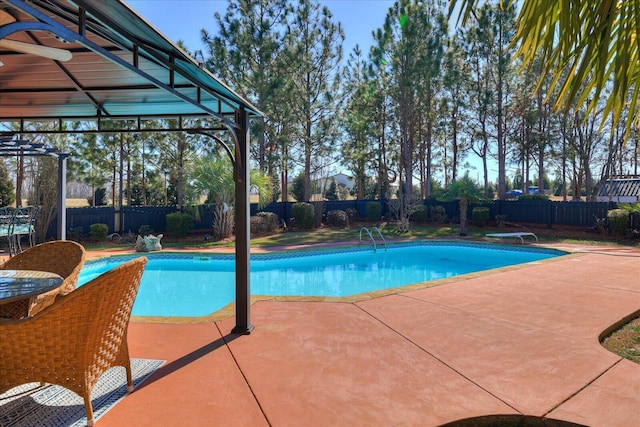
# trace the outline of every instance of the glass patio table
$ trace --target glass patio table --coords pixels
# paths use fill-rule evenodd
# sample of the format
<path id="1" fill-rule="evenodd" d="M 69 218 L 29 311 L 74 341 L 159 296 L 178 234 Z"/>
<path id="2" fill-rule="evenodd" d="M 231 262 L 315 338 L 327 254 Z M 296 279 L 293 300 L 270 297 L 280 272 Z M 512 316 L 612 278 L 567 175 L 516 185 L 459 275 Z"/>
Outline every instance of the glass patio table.
<path id="1" fill-rule="evenodd" d="M 29 298 L 55 289 L 61 285 L 63 281 L 62 277 L 56 274 L 42 271 L 26 270 L 0 270 L 0 305 Z"/>

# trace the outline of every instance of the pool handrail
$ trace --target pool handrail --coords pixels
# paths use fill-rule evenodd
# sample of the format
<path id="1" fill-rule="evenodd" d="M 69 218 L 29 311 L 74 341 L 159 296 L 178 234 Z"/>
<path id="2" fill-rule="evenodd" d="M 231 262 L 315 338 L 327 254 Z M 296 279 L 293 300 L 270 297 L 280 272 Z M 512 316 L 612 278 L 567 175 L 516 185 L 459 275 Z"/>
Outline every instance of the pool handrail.
<path id="1" fill-rule="evenodd" d="M 387 250 L 387 246 L 386 241 L 384 237 L 381 232 L 377 226 L 375 226 L 371 229 L 374 230 L 377 232 L 384 244 L 385 251 Z"/>
<path id="2" fill-rule="evenodd" d="M 362 231 L 364 230 L 367 234 L 372 242 L 374 251 L 377 251 L 377 247 L 375 239 L 372 234 L 370 230 L 366 227 L 362 227 L 360 231 L 360 245 L 362 241 Z M 387 246 L 386 241 L 378 228 L 378 227 L 373 226 L 371 230 L 373 230 L 377 231 L 377 232 L 384 244 L 385 251 L 387 250 Z"/>

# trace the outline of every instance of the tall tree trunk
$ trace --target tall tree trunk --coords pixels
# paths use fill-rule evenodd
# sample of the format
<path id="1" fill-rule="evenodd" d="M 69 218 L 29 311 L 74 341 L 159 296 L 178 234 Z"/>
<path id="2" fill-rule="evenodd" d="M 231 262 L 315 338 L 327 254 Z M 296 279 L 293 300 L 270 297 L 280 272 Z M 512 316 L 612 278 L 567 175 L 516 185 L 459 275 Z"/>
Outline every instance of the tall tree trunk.
<path id="1" fill-rule="evenodd" d="M 358 170 L 357 177 L 357 191 L 356 198 L 363 201 L 365 192 L 364 193 L 366 182 L 366 175 L 365 173 L 366 163 L 364 159 L 358 161 L 357 170 Z"/>
<path id="2" fill-rule="evenodd" d="M 538 192 L 543 195 L 544 191 L 544 172 L 545 150 L 547 140 L 546 136 L 548 127 L 547 122 L 548 117 L 546 109 L 543 103 L 542 95 L 542 91 L 538 91 L 537 95 L 538 113 L 538 179 Z"/>
<path id="3" fill-rule="evenodd" d="M 142 144 L 142 156 L 141 160 L 142 174 L 142 181 L 141 185 L 142 189 L 142 205 L 145 206 L 147 205 L 147 199 L 146 195 L 147 191 L 146 186 L 146 166 L 145 159 L 146 161 L 145 154 L 145 143 L 143 139 Z"/>
<path id="4" fill-rule="evenodd" d="M 120 155 L 119 160 L 119 170 L 118 201 L 118 205 L 121 209 L 123 205 L 124 185 L 124 159 L 125 155 L 124 146 L 124 139 L 125 137 L 123 133 L 120 133 L 119 146 L 119 151 Z"/>
<path id="5" fill-rule="evenodd" d="M 426 180 L 426 194 L 425 198 L 431 195 L 431 173 L 433 134 L 433 125 L 431 107 L 431 93 L 429 93 L 427 99 L 427 112 L 426 110 L 427 118 L 427 150 L 426 169 L 427 173 Z"/>
<path id="6" fill-rule="evenodd" d="M 563 135 L 562 144 L 562 161 L 561 159 L 562 165 L 562 191 L 563 201 L 567 201 L 567 164 L 566 143 L 566 139 Z"/>
<path id="7" fill-rule="evenodd" d="M 504 133 L 503 99 L 504 93 L 504 77 L 506 64 L 504 42 L 504 26 L 501 21 L 498 25 L 498 66 L 497 91 L 497 134 L 498 168 L 498 193 L 501 198 L 506 194 L 506 143 Z"/>
<path id="8" fill-rule="evenodd" d="M 176 168 L 176 180 L 177 202 L 178 208 L 181 212 L 183 210 L 184 202 L 184 192 L 186 184 L 185 177 L 185 155 L 187 150 L 187 146 L 186 137 L 184 133 L 180 131 L 178 138 L 178 156 Z"/>
<path id="9" fill-rule="evenodd" d="M 112 200 L 112 205 L 115 207 L 117 203 L 117 194 L 116 190 L 117 186 L 117 167 L 118 163 L 117 150 L 114 149 L 113 153 L 114 163 L 113 161 L 112 178 L 112 196 L 111 194 Z"/>
<path id="10" fill-rule="evenodd" d="M 281 179 L 282 192 L 281 190 L 282 195 L 281 199 L 284 203 L 288 202 L 288 151 L 287 144 L 281 144 Z"/>
<path id="11" fill-rule="evenodd" d="M 311 200 L 312 193 L 311 186 L 311 153 L 312 149 L 311 138 L 310 119 L 307 120 L 308 126 L 305 140 L 304 155 L 304 198 L 306 202 Z"/>
<path id="12" fill-rule="evenodd" d="M 458 161 L 459 152 L 458 141 L 458 122 L 457 117 L 458 107 L 457 102 L 458 101 L 454 100 L 453 107 L 451 112 L 452 136 L 452 152 L 451 173 L 451 177 L 452 181 L 455 181 L 457 177 Z M 445 175 L 445 181 L 446 179 L 446 173 Z"/>
<path id="13" fill-rule="evenodd" d="M 131 152 L 131 138 L 127 138 L 127 176 L 126 185 L 127 189 L 126 194 L 127 205 L 130 206 L 132 205 L 132 192 L 131 188 L 132 184 L 132 159 L 130 154 Z"/>
<path id="14" fill-rule="evenodd" d="M 502 197 L 506 192 L 506 145 L 504 136 L 503 121 L 503 90 L 502 83 L 503 77 L 501 72 L 499 70 L 498 81 L 497 108 L 497 140 L 498 162 L 498 194 Z"/>
<path id="15" fill-rule="evenodd" d="M 412 178 L 413 172 L 412 151 L 413 147 L 412 146 L 409 125 L 409 120 L 408 103 L 405 103 L 402 111 L 401 132 L 401 163 L 405 179 L 404 182 L 404 195 L 412 195 Z"/>
<path id="16" fill-rule="evenodd" d="M 638 139 L 635 140 L 634 160 L 634 175 L 638 176 L 638 160 L 639 156 L 638 155 L 640 148 Z"/>
<path id="17" fill-rule="evenodd" d="M 258 121 L 260 128 L 258 132 L 259 155 L 258 158 L 259 169 L 264 172 L 267 173 L 266 162 L 266 158 L 265 135 L 265 131 L 264 133 L 265 125 L 265 121 L 264 117 L 260 117 Z M 259 108 L 263 108 L 260 105 Z"/>
<path id="18" fill-rule="evenodd" d="M 467 220 L 468 200 L 465 198 L 461 198 L 459 202 L 460 212 L 460 236 L 466 236 L 467 234 Z"/>
<path id="19" fill-rule="evenodd" d="M 419 142 L 419 148 L 418 159 L 419 163 L 420 183 L 420 193 L 422 198 L 426 198 L 427 192 L 427 144 L 422 134 L 422 123 L 421 119 L 418 123 L 418 133 L 417 138 Z"/>
<path id="20" fill-rule="evenodd" d="M 390 195 L 388 194 L 389 190 L 389 172 L 387 168 L 386 151 L 386 140 L 385 136 L 386 120 L 386 108 L 383 102 L 383 107 L 380 124 L 380 132 L 378 158 L 378 183 L 377 181 L 378 189 L 377 193 L 379 199 L 388 199 Z"/>

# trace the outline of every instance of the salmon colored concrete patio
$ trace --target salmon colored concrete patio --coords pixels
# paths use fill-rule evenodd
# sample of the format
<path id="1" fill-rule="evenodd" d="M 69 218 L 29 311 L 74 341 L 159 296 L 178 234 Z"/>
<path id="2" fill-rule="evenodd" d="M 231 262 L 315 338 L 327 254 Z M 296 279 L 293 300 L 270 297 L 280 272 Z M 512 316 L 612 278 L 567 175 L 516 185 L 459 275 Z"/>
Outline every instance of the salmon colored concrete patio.
<path id="1" fill-rule="evenodd" d="M 166 364 L 97 422 L 99 426 L 435 426 L 458 420 L 499 414 L 535 416 L 593 426 L 636 426 L 640 415 L 640 366 L 603 349 L 598 338 L 605 330 L 640 311 L 640 249 L 601 250 L 592 247 L 585 253 L 457 280 L 432 287 L 351 303 L 259 301 L 252 306 L 253 333 L 247 336 L 233 335 L 234 318 L 206 323 L 176 324 L 131 322 L 129 333 L 131 357 L 167 360 Z"/>

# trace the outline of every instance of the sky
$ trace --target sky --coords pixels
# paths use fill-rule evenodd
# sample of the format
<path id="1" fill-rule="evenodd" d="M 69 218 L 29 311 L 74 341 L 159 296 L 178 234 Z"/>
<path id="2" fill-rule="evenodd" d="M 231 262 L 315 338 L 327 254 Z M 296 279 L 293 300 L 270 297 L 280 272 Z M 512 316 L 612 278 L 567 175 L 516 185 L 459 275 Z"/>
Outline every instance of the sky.
<path id="1" fill-rule="evenodd" d="M 217 34 L 218 28 L 214 15 L 215 11 L 224 16 L 228 4 L 228 0 L 126 0 L 128 4 L 167 37 L 175 42 L 182 40 L 190 53 L 203 48 L 199 31 L 204 27 L 210 34 Z M 357 43 L 365 54 L 373 43 L 372 32 L 383 25 L 388 10 L 393 4 L 395 0 L 320 0 L 320 4 L 329 8 L 333 15 L 335 22 L 340 22 L 343 28 L 345 36 L 343 47 L 343 57 L 347 58 Z"/>

